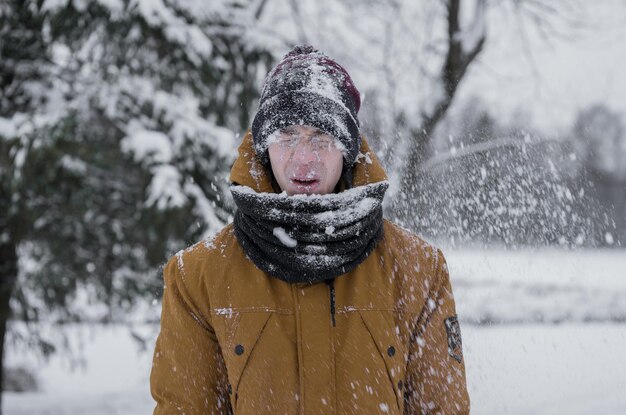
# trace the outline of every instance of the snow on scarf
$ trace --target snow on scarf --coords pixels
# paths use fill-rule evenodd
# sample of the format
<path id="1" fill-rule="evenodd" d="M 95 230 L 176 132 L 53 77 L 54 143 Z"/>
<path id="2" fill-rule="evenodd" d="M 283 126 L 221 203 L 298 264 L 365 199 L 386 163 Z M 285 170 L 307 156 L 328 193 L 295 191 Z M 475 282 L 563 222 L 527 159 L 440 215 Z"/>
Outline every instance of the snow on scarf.
<path id="1" fill-rule="evenodd" d="M 244 251 L 257 267 L 272 276 L 291 283 L 306 282 L 311 283 L 331 279 L 350 271 L 362 262 L 372 252 L 383 233 L 382 201 L 389 182 L 384 181 L 353 188 L 336 194 L 316 195 L 298 195 L 288 196 L 284 193 L 258 193 L 249 187 L 236 185 L 231 186 L 231 192 L 238 208 L 234 220 L 234 234 Z"/>

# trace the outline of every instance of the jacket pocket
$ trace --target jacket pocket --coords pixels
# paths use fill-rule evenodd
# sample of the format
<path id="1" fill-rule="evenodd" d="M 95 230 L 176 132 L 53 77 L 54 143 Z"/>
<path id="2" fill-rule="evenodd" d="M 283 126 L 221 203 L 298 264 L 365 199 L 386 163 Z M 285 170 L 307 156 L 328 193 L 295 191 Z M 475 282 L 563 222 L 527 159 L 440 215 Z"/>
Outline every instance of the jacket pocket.
<path id="1" fill-rule="evenodd" d="M 385 364 L 391 388 L 394 390 L 398 410 L 402 414 L 404 403 L 404 395 L 406 364 L 408 356 L 406 346 L 401 340 L 392 311 L 368 310 L 359 310 L 360 315 L 381 357 Z"/>
<path id="2" fill-rule="evenodd" d="M 225 343 L 222 350 L 228 373 L 228 390 L 230 394 L 231 402 L 233 409 L 236 410 L 237 394 L 241 377 L 258 341 L 262 334 L 272 313 L 270 312 L 243 312 L 235 317 L 229 331 L 228 339 Z"/>

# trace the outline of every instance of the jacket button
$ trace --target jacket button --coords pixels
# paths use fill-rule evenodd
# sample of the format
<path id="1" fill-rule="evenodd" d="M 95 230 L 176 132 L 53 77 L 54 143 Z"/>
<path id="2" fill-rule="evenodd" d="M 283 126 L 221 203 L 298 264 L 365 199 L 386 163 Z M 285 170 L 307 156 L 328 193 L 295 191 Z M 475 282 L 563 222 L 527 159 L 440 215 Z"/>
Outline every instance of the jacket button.
<path id="1" fill-rule="evenodd" d="M 387 350 L 387 354 L 391 357 L 393 357 L 395 354 L 395 348 L 393 346 L 389 346 L 389 348 Z"/>
<path id="2" fill-rule="evenodd" d="M 238 355 L 242 355 L 244 352 L 244 348 L 241 344 L 237 344 L 235 347 L 235 353 Z"/>
<path id="3" fill-rule="evenodd" d="M 404 381 L 400 380 L 398 382 L 398 390 L 401 391 L 403 387 L 403 382 Z"/>

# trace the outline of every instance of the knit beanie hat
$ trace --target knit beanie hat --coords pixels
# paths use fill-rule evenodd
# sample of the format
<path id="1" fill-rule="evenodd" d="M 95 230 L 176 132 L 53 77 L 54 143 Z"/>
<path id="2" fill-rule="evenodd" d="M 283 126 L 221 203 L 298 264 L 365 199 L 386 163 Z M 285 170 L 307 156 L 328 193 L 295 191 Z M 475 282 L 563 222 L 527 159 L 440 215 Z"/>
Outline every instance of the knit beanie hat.
<path id="1" fill-rule="evenodd" d="M 269 167 L 268 138 L 281 129 L 293 125 L 306 125 L 318 128 L 336 139 L 343 153 L 344 165 L 344 177 L 349 174 L 359 152 L 361 142 L 357 116 L 360 106 L 360 94 L 346 70 L 336 62 L 317 50 L 310 46 L 297 46 L 285 56 L 268 74 L 263 85 L 258 111 L 252 123 L 252 133 L 256 153 L 263 164 Z"/>

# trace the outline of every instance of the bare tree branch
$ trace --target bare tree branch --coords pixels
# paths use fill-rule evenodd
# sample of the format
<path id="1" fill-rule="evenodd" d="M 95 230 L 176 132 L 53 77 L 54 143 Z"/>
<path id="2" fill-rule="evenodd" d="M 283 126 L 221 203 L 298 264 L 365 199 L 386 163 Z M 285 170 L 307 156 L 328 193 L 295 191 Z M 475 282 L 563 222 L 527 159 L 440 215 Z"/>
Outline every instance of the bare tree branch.
<path id="1" fill-rule="evenodd" d="M 448 29 L 447 34 L 448 49 L 445 58 L 439 77 L 441 81 L 441 95 L 429 113 L 422 113 L 422 127 L 413 133 L 413 145 L 409 146 L 409 154 L 402 170 L 401 189 L 401 194 L 407 194 L 416 182 L 419 171 L 418 167 L 423 160 L 428 141 L 436 125 L 445 114 L 452 102 L 460 82 L 469 66 L 481 52 L 486 39 L 486 24 L 484 15 L 486 7 L 486 0 L 476 0 L 474 18 L 467 30 L 463 33 L 460 22 L 460 0 L 447 0 L 446 4 Z"/>
<path id="2" fill-rule="evenodd" d="M 260 0 L 258 4 L 256 5 L 256 9 L 254 13 L 254 16 L 255 20 L 259 20 L 267 3 L 267 0 Z"/>

